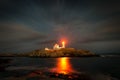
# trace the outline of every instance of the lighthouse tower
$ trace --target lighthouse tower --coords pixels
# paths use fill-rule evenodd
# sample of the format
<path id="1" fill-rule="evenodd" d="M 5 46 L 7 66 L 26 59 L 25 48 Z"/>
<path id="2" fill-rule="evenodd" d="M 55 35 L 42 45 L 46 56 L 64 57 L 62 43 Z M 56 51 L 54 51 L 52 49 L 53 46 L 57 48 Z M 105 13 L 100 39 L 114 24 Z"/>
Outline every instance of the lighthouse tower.
<path id="1" fill-rule="evenodd" d="M 65 48 L 65 42 L 63 40 L 62 44 L 62 48 Z"/>

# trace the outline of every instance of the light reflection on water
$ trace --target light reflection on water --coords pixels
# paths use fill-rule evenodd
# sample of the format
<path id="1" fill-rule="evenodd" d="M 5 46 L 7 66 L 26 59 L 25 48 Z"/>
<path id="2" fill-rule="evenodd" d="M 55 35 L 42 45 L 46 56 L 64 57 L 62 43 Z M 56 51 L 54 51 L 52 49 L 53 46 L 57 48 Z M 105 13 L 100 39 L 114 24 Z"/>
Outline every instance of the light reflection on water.
<path id="1" fill-rule="evenodd" d="M 60 73 L 67 74 L 75 72 L 75 71 L 72 66 L 69 60 L 71 58 L 65 57 L 61 57 L 63 58 L 57 58 L 56 62 L 57 60 L 56 65 L 54 68 L 53 67 L 51 71 L 53 72 Z"/>

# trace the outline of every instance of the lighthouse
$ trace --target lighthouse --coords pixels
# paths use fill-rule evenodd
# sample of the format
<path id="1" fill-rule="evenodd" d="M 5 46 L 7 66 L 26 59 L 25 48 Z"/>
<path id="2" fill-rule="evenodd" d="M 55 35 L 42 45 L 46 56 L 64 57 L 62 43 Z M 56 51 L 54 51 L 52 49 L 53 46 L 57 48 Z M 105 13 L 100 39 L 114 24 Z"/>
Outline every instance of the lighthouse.
<path id="1" fill-rule="evenodd" d="M 65 48 L 65 42 L 63 40 L 62 44 L 62 48 Z"/>
<path id="2" fill-rule="evenodd" d="M 62 44 L 60 48 L 59 44 L 55 44 L 53 47 L 53 50 L 61 50 L 59 49 L 65 48 L 65 41 L 62 41 L 61 44 Z M 45 50 L 48 50 L 46 51 L 51 50 L 52 50 L 52 49 L 45 48 Z"/>

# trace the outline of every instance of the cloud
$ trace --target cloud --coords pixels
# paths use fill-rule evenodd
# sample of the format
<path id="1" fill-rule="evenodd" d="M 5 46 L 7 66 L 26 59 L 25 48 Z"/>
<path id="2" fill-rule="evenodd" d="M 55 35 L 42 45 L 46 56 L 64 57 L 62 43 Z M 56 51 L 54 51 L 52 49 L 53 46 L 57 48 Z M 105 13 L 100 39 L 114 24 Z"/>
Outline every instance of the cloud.
<path id="1" fill-rule="evenodd" d="M 120 14 L 119 16 L 120 10 L 119 6 L 120 8 L 119 2 L 115 1 L 113 1 L 101 0 L 97 1 L 93 0 L 91 1 L 87 0 L 83 1 L 79 0 L 73 0 L 67 1 L 69 0 L 60 1 L 56 1 L 52 0 L 52 1 L 47 0 L 43 1 L 35 0 L 26 1 L 22 0 L 18 1 L 12 0 L 13 1 L 5 0 L 1 0 L 0 3 L 0 8 L 1 14 L 0 12 L 1 17 L 0 22 L 1 20 L 0 27 L 0 35 L 1 39 L 0 40 L 0 44 L 9 49 L 10 49 L 10 46 L 16 47 L 17 46 L 28 46 L 33 45 L 35 48 L 41 45 L 45 45 L 56 42 L 56 40 L 58 40 L 64 37 L 68 40 L 70 45 L 76 46 L 79 42 L 79 45 L 84 44 L 89 44 L 94 43 L 98 44 L 101 42 L 113 41 L 117 41 L 120 40 L 119 33 L 120 35 Z M 8 22 L 6 21 L 11 21 L 15 23 Z M 45 34 L 47 34 L 47 38 L 46 36 Z"/>
<path id="2" fill-rule="evenodd" d="M 46 37 L 46 36 L 41 34 L 38 32 L 26 27 L 25 25 L 13 23 L 1 23 L 0 26 L 0 34 L 1 40 L 0 41 L 6 41 L 19 40 L 17 41 L 22 40 L 26 39 L 24 40 L 29 39 L 33 39 L 39 37 L 37 38 L 41 38 L 41 39 Z"/>
<path id="3" fill-rule="evenodd" d="M 119 20 L 117 16 L 117 18 L 115 17 L 111 17 L 113 18 L 109 18 L 100 22 L 97 23 L 100 24 L 95 26 L 98 27 L 94 30 L 95 31 L 91 33 L 95 36 L 89 37 L 85 40 L 91 42 L 100 41 L 111 41 L 112 39 L 112 41 L 116 40 L 120 40 L 120 35 L 119 37 L 120 31 L 120 25 L 119 27 L 120 23 L 120 18 Z"/>
<path id="4" fill-rule="evenodd" d="M 33 44 L 33 46 L 34 46 L 33 42 L 34 44 L 37 40 L 41 40 L 47 38 L 47 36 L 29 28 L 24 25 L 16 23 L 10 23 L 12 22 L 6 23 L 8 22 L 3 22 L 1 23 L 0 24 L 0 39 L 1 37 L 0 42 L 0 46 L 1 44 L 0 48 L 2 49 L 1 51 L 5 49 L 8 50 L 6 49 L 11 50 L 14 48 L 14 50 L 18 48 L 22 47 L 26 48 L 24 47 L 31 47 L 27 45 L 29 45 Z"/>
<path id="5" fill-rule="evenodd" d="M 56 40 L 48 40 L 40 42 L 37 44 L 54 44 L 58 41 Z"/>

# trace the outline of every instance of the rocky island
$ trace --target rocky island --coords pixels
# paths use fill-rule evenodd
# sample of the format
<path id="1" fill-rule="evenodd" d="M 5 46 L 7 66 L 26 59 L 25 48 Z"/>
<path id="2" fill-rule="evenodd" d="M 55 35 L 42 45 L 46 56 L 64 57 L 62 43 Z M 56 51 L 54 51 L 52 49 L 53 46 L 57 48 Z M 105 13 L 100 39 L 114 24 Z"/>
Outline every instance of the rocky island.
<path id="1" fill-rule="evenodd" d="M 44 49 L 33 50 L 33 51 L 25 53 L 15 53 L 17 54 L 13 53 L 8 53 L 0 54 L 0 56 L 5 56 L 5 57 L 9 56 L 13 57 L 17 56 L 18 57 L 47 57 L 51 58 L 56 57 L 88 57 L 99 56 L 95 54 L 94 53 L 89 51 L 89 50 L 78 49 L 72 48 L 67 48 L 65 47 L 65 43 L 63 40 L 61 48 L 58 44 L 55 44 L 53 47 L 53 49 L 46 48 Z"/>
<path id="2" fill-rule="evenodd" d="M 43 50 L 35 50 L 31 52 L 27 53 L 26 57 L 28 54 L 28 56 L 35 57 L 83 57 L 96 56 L 95 54 L 87 50 L 77 50 L 73 48 L 64 48 L 66 49 L 54 50 L 47 50 L 49 51 Z"/>
<path id="3" fill-rule="evenodd" d="M 28 56 L 33 57 L 85 57 L 94 56 L 98 56 L 88 50 L 78 49 L 78 50 L 74 48 L 67 48 L 65 47 L 65 43 L 63 40 L 61 48 L 58 44 L 55 44 L 53 47 L 53 49 L 46 48 L 43 50 L 35 50 L 26 54 L 28 54 Z"/>

